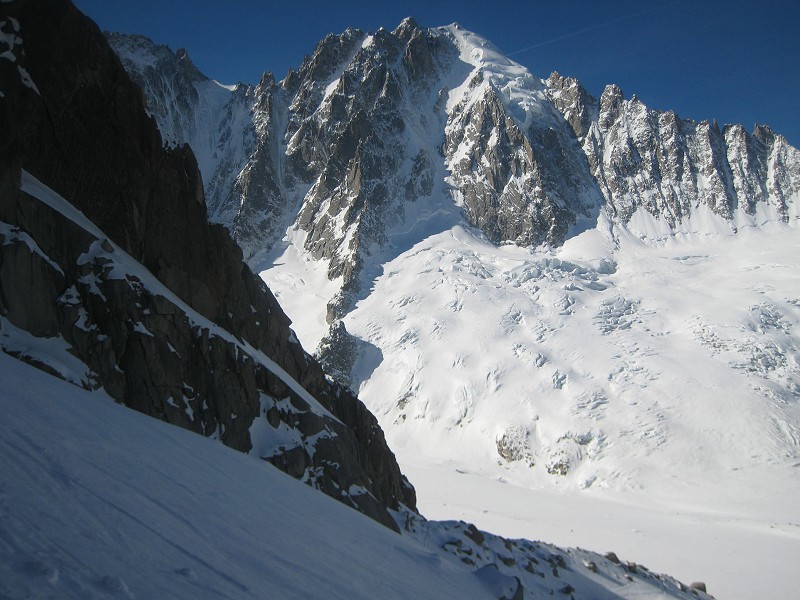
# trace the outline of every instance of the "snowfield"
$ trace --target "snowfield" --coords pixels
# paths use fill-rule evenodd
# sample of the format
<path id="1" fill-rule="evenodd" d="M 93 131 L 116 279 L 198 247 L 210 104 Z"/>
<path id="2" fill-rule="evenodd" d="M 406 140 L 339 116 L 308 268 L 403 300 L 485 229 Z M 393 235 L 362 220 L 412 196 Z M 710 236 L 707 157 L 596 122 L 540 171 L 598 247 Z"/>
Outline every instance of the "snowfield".
<path id="1" fill-rule="evenodd" d="M 533 537 L 600 550 L 611 548 L 685 580 L 704 579 L 719 598 L 790 597 L 800 582 L 792 566 L 800 556 L 800 403 L 800 274 L 795 265 L 800 243 L 796 228 L 776 223 L 741 228 L 737 234 L 678 234 L 656 243 L 641 241 L 660 224 L 642 219 L 625 229 L 600 219 L 600 224 L 555 250 L 492 246 L 464 224 L 430 235 L 385 265 L 366 296 L 342 322 L 358 341 L 359 357 L 353 370 L 353 387 L 380 421 L 404 471 L 416 485 L 421 512 L 434 518 L 463 518 L 500 535 Z M 309 323 L 304 313 L 292 311 L 298 286 L 282 287 L 281 265 L 262 273 L 296 322 Z M 322 334 L 300 327 L 302 343 Z"/>
<path id="2" fill-rule="evenodd" d="M 575 80 L 537 78 L 481 37 L 453 25 L 428 32 L 457 52 L 430 72 L 436 79 L 408 86 L 373 116 L 376 124 L 390 112 L 404 125 L 334 178 L 325 176 L 331 144 L 365 111 L 363 84 L 383 58 L 359 52 L 379 45 L 380 37 L 349 31 L 320 45 L 304 72 L 300 96 L 267 95 L 277 108 L 255 126 L 272 144 L 263 189 L 276 190 L 280 210 L 261 221 L 261 239 L 242 238 L 245 252 L 294 322 L 295 333 L 305 348 L 323 350 L 332 324 L 344 339 L 335 366 L 378 419 L 401 466 L 417 487 L 421 512 L 436 518 L 464 518 L 501 535 L 541 538 L 632 557 L 687 581 L 703 579 L 718 598 L 793 597 L 800 586 L 800 506 L 800 273 L 798 269 L 800 189 L 797 151 L 768 128 L 745 129 L 681 120 L 673 112 L 657 112 L 609 85 L 597 104 L 583 103 Z M 218 156 L 232 156 L 205 192 L 210 199 L 250 160 L 237 154 L 253 142 L 232 109 L 230 136 L 242 145 L 221 145 Z M 523 227 L 545 213 L 564 209 L 574 218 L 562 236 L 546 237 L 561 223 L 554 216 L 535 233 Z M 494 245 L 467 221 L 480 224 L 493 240 L 567 242 L 559 248 Z M 240 205 L 209 205 L 212 218 L 231 227 Z M 299 156 L 322 162 L 312 176 L 290 176 Z M 386 66 L 401 82 L 409 79 L 398 62 Z M 360 185 L 379 182 L 376 204 Z M 344 172 L 361 174 L 353 188 Z M 405 20 L 397 31 L 409 33 L 414 23 Z M 337 44 L 350 49 L 340 57 L 331 48 Z M 340 317 L 348 336 L 328 316 Z M 353 282 L 339 275 L 352 266 Z M 345 146 L 362 144 L 355 136 Z"/>
<path id="3" fill-rule="evenodd" d="M 6 598 L 372 598 L 378 589 L 383 597 L 488 597 L 480 578 L 420 550 L 410 538 L 400 536 L 258 460 L 226 448 L 219 443 L 126 409 L 101 393 L 91 393 L 57 380 L 0 352 L 1 404 L 8 417 L 0 425 L 0 512 L 0 596 Z"/>
<path id="4" fill-rule="evenodd" d="M 569 589 L 583 598 L 629 598 L 646 599 L 708 597 L 644 568 L 581 550 L 562 550 L 552 546 L 485 535 L 461 522 L 427 522 L 407 513 L 396 516 L 411 532 L 399 535 L 257 459 L 229 449 L 216 442 L 117 405 L 103 392 L 88 392 L 0 353 L 0 407 L 7 416 L 0 425 L 0 597 L 12 599 L 33 598 L 192 598 L 326 598 L 536 598 Z"/>

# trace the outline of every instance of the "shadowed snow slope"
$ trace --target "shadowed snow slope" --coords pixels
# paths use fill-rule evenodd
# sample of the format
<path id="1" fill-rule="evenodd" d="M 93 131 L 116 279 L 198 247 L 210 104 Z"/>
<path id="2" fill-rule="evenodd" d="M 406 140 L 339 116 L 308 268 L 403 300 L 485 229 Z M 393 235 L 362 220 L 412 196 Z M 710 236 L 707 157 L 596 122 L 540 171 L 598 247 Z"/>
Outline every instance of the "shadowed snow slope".
<path id="1" fill-rule="evenodd" d="M 378 589 L 383 597 L 486 597 L 464 571 L 450 566 L 383 527 L 255 459 L 228 449 L 210 440 L 118 406 L 102 393 L 90 393 L 58 380 L 0 353 L 2 380 L 1 406 L 7 417 L 0 425 L 0 511 L 0 595 L 4 597 L 118 598 L 372 598 Z"/>
<path id="2" fill-rule="evenodd" d="M 0 423 L 0 593 L 3 598 L 275 598 L 535 598 L 554 589 L 571 589 L 578 598 L 696 598 L 672 580 L 583 551 L 563 551 L 541 544 L 507 540 L 483 534 L 463 523 L 429 523 L 410 513 L 405 515 L 411 534 L 399 535 L 251 457 L 238 453 L 207 439 L 116 405 L 102 392 L 89 393 L 0 353 L 0 408 L 6 416 Z M 534 582 L 523 587 L 518 577 L 503 574 L 511 566 Z"/>

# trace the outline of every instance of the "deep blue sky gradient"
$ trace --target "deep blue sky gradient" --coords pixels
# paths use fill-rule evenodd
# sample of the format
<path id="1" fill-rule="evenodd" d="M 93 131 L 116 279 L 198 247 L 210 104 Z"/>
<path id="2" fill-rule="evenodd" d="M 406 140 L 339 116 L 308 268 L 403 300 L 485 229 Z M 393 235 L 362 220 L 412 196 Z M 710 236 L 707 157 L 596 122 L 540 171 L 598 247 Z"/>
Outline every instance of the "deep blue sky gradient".
<path id="1" fill-rule="evenodd" d="M 392 31 L 405 16 L 413 16 L 421 25 L 432 27 L 454 22 L 482 35 L 542 79 L 555 70 L 578 79 L 597 97 L 607 83 L 617 83 L 628 97 L 635 94 L 652 108 L 673 110 L 686 119 L 716 119 L 721 123 L 740 123 L 750 130 L 755 122 L 769 125 L 800 147 L 800 3 L 796 0 L 618 0 L 606 2 L 595 0 L 547 0 L 511 1 L 435 0 L 385 3 L 361 0 L 333 1 L 197 0 L 74 0 L 76 5 L 105 29 L 144 34 L 175 49 L 184 46 L 202 73 L 226 83 L 257 82 L 264 71 L 271 70 L 281 80 L 289 68 L 297 67 L 325 34 L 355 27 L 371 32 L 382 26 Z"/>

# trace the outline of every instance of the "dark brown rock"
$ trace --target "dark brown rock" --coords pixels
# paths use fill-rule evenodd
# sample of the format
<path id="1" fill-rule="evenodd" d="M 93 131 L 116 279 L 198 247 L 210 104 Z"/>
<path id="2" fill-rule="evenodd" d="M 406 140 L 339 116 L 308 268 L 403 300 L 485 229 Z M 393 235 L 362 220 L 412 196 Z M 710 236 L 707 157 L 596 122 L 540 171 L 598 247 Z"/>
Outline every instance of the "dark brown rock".
<path id="1" fill-rule="evenodd" d="M 690 584 L 689 588 L 692 590 L 702 591 L 703 593 L 707 593 L 707 588 L 705 583 L 703 582 L 694 582 Z"/>
<path id="2" fill-rule="evenodd" d="M 297 429 L 299 441 L 328 430 L 328 437 L 316 443 L 313 460 L 301 445 L 289 447 L 272 463 L 393 528 L 397 528 L 386 509 L 415 505 L 413 489 L 403 477 L 373 415 L 347 390 L 328 382 L 322 369 L 293 339 L 290 322 L 264 284 L 243 264 L 241 251 L 223 226 L 208 224 L 201 178 L 190 148 L 165 149 L 154 121 L 145 113 L 141 92 L 129 79 L 96 26 L 64 0 L 18 0 L 2 8 L 19 25 L 16 63 L 28 72 L 33 83 L 29 86 L 9 61 L 0 61 L 4 93 L 0 104 L 0 221 L 4 221 L 0 254 L 0 309 L 12 325 L 38 336 L 61 335 L 88 370 L 82 385 L 103 388 L 115 399 L 146 414 L 219 439 L 232 448 L 249 452 L 253 446 L 250 431 L 257 418 L 267 427 L 283 423 Z M 19 189 L 23 168 L 72 203 L 105 234 L 100 238 Z M 305 388 L 334 415 L 326 415 L 296 394 L 258 358 L 262 352 Z M 125 270 L 133 263 L 114 244 L 145 266 L 159 280 L 155 284 Z M 342 490 L 366 490 L 352 496 Z"/>

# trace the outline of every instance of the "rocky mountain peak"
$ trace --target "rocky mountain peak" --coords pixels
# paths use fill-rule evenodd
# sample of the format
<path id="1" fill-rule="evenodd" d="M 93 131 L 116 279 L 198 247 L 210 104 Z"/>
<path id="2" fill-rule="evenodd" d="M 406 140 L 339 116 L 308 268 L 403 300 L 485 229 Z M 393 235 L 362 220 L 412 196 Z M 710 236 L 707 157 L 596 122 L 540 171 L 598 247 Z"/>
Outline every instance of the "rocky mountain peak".
<path id="1" fill-rule="evenodd" d="M 770 146 L 774 144 L 776 140 L 776 134 L 769 126 L 761 124 L 755 124 L 754 126 L 752 136 L 767 146 Z"/>
<path id="2" fill-rule="evenodd" d="M 618 85 L 608 85 L 597 100 L 577 80 L 554 73 L 542 81 L 502 54 L 489 41 L 456 25 L 426 30 L 409 17 L 391 32 L 382 28 L 371 35 L 354 29 L 323 38 L 309 57 L 276 88 L 263 85 L 216 109 L 217 121 L 210 129 L 224 132 L 211 160 L 201 160 L 211 217 L 230 228 L 251 264 L 260 264 L 288 231 L 302 232 L 302 251 L 327 265 L 328 278 L 340 289 L 330 301 L 328 315 L 334 320 L 349 310 L 381 262 L 403 248 L 395 233 L 426 230 L 419 213 L 460 215 L 495 243 L 560 245 L 571 235 L 595 226 L 602 211 L 616 227 L 628 228 L 637 211 L 674 232 L 686 227 L 693 214 L 707 206 L 734 230 L 762 204 L 779 220 L 793 220 L 800 178 L 790 164 L 797 152 L 763 128 L 749 134 L 739 127 L 717 127 L 680 118 L 672 112 L 653 111 L 635 96 L 627 101 Z M 158 96 L 159 89 L 145 82 L 145 94 Z M 240 127 L 227 133 L 225 122 Z M 238 147 L 224 140 L 246 140 Z M 161 124 L 165 116 L 153 113 Z"/>
<path id="3" fill-rule="evenodd" d="M 600 106 L 598 123 L 602 129 L 607 130 L 610 125 L 618 118 L 624 97 L 622 90 L 616 84 L 609 84 L 604 89 L 599 100 Z"/>
<path id="4" fill-rule="evenodd" d="M 273 73 L 270 71 L 265 71 L 262 76 L 259 82 L 258 87 L 264 88 L 265 87 L 270 87 L 274 86 L 276 82 Z"/>
<path id="5" fill-rule="evenodd" d="M 105 35 L 116 51 L 126 69 L 136 72 L 151 69 L 157 71 L 169 70 L 175 74 L 193 81 L 203 81 L 209 79 L 202 74 L 192 62 L 186 49 L 180 48 L 174 52 L 166 45 L 157 44 L 145 36 L 125 34 L 114 32 L 105 32 Z"/>
<path id="6" fill-rule="evenodd" d="M 204 81 L 209 79 L 202 73 L 200 71 L 193 62 L 188 52 L 185 48 L 180 48 L 174 52 L 180 66 L 188 76 L 198 81 Z"/>
<path id="7" fill-rule="evenodd" d="M 547 85 L 550 89 L 552 101 L 564 116 L 577 138 L 581 139 L 586 135 L 593 121 L 597 119 L 596 100 L 580 83 L 577 79 L 570 77 L 564 77 L 554 71 L 547 80 Z"/>
<path id="8" fill-rule="evenodd" d="M 318 43 L 312 55 L 305 60 L 299 70 L 301 77 L 307 81 L 315 82 L 324 80 L 330 77 L 338 66 L 349 58 L 366 35 L 358 29 L 349 28 L 339 35 L 328 34 Z"/>
<path id="9" fill-rule="evenodd" d="M 411 37 L 413 35 L 421 30 L 420 26 L 413 17 L 409 16 L 409 17 L 404 18 L 398 26 L 392 33 L 398 38 L 407 42 Z"/>

